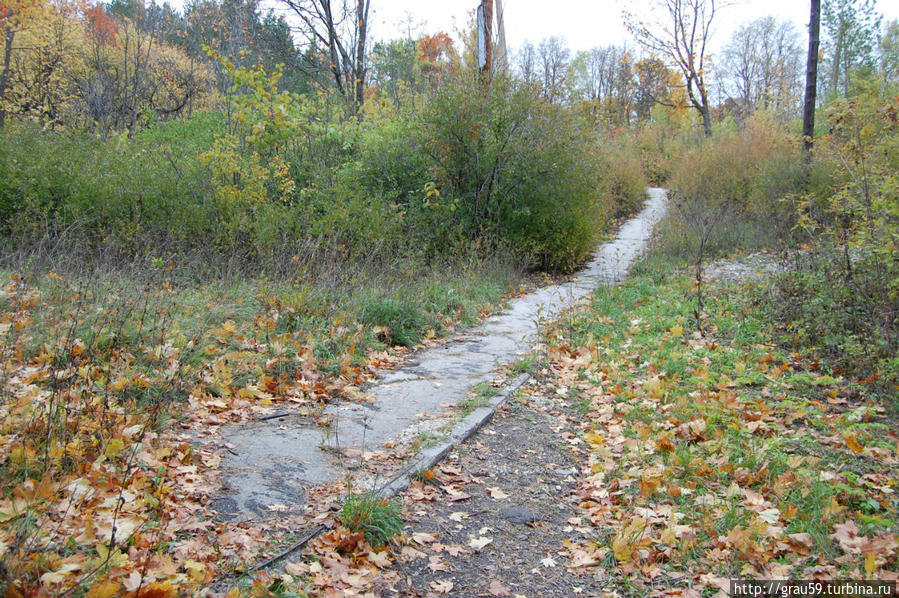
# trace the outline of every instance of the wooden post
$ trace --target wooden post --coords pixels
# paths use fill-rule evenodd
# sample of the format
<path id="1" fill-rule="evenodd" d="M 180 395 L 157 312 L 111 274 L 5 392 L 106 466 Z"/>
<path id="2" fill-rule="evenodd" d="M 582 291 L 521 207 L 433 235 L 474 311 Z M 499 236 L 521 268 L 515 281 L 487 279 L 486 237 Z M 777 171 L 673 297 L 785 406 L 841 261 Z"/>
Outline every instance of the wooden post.
<path id="1" fill-rule="evenodd" d="M 493 9 L 493 0 L 482 0 L 478 11 L 479 59 L 482 61 L 479 63 L 482 81 L 488 84 L 491 78 L 493 62 L 492 33 Z M 481 43 L 483 43 L 483 55 L 481 55 Z"/>

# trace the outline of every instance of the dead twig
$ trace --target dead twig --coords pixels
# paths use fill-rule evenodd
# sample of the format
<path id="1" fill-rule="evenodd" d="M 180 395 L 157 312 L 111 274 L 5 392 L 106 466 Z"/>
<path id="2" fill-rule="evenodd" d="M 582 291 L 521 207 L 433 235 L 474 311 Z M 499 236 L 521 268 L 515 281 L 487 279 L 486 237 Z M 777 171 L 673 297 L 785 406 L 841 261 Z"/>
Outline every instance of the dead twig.
<path id="1" fill-rule="evenodd" d="M 292 545 L 280 553 L 248 569 L 246 573 L 252 573 L 266 568 L 305 546 L 310 541 L 323 532 L 327 527 L 323 525 L 320 525 L 301 540 Z"/>
<path id="2" fill-rule="evenodd" d="M 263 416 L 256 418 L 256 421 L 266 421 L 274 419 L 278 419 L 290 416 L 290 412 L 278 412 L 280 413 L 271 414 Z"/>

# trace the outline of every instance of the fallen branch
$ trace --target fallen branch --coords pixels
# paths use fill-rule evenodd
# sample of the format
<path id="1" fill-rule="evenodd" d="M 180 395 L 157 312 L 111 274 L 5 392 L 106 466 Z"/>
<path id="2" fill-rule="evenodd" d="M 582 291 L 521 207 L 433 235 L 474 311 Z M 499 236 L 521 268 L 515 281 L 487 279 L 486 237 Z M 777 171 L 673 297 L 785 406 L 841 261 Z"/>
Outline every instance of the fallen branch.
<path id="1" fill-rule="evenodd" d="M 254 566 L 247 570 L 247 573 L 252 573 L 270 566 L 303 547 L 309 542 L 325 530 L 327 526 L 320 525 L 301 540 L 280 553 Z"/>
<path id="2" fill-rule="evenodd" d="M 272 414 L 263 416 L 256 418 L 256 421 L 264 421 L 283 418 L 288 416 L 291 414 L 288 412 L 279 412 L 281 413 Z"/>

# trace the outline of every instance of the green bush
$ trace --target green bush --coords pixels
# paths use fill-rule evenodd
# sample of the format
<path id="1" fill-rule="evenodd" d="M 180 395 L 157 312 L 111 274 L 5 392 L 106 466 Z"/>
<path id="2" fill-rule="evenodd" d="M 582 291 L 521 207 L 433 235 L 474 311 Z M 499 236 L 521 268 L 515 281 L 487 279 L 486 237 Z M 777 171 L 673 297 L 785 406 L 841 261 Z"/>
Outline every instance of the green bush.
<path id="1" fill-rule="evenodd" d="M 602 201 L 602 183 L 596 142 L 571 111 L 541 101 L 530 87 L 508 79 L 496 78 L 486 90 L 475 80 L 462 77 L 437 92 L 422 116 L 427 151 L 433 163 L 432 171 L 441 197 L 441 218 L 469 238 L 485 237 L 518 249 L 534 266 L 564 270 L 572 268 L 592 249 L 598 232 L 612 209 Z"/>
<path id="2" fill-rule="evenodd" d="M 27 123 L 7 127 L 0 141 L 0 171 L 3 181 L 0 185 L 0 227 L 5 233 L 29 237 L 58 233 L 66 229 L 76 230 L 79 238 L 88 243 L 106 242 L 126 250 L 143 237 L 154 237 L 157 241 L 169 239 L 186 240 L 210 233 L 209 215 L 202 201 L 189 200 L 190 193 L 202 193 L 202 181 L 189 155 L 164 151 L 124 137 L 103 140 L 89 133 L 46 131 Z M 177 169 L 172 164 L 173 159 L 181 163 Z"/>
<path id="3" fill-rule="evenodd" d="M 785 324 L 789 341 L 800 346 L 817 347 L 832 364 L 858 377 L 877 382 L 894 394 L 899 382 L 899 261 L 899 186 L 895 175 L 899 170 L 899 100 L 894 91 L 880 89 L 878 85 L 860 85 L 860 95 L 849 99 L 836 99 L 826 110 L 829 134 L 816 143 L 815 163 L 830 173 L 829 177 L 817 176 L 807 195 L 798 200 L 799 227 L 810 234 L 812 240 L 796 260 L 797 269 L 782 276 L 776 285 L 780 298 L 772 303 L 772 313 Z"/>
<path id="4" fill-rule="evenodd" d="M 358 317 L 361 322 L 372 326 L 381 327 L 381 340 L 389 345 L 413 346 L 422 338 L 427 322 L 422 306 L 414 298 L 375 294 L 362 300 Z"/>
<path id="5" fill-rule="evenodd" d="M 103 254 L 131 259 L 200 257 L 205 267 L 271 272 L 322 261 L 389 265 L 407 258 L 434 265 L 458 255 L 512 253 L 533 267 L 569 271 L 585 258 L 611 214 L 631 212 L 642 196 L 642 183 L 633 154 L 623 142 L 606 150 L 570 108 L 544 103 L 533 88 L 499 77 L 485 90 L 477 78 L 460 74 L 446 81 L 420 112 L 389 116 L 373 113 L 364 121 L 342 118 L 325 97 L 305 98 L 277 91 L 277 77 L 254 69 L 233 74 L 245 93 L 236 95 L 231 116 L 211 112 L 148 127 L 133 136 L 102 138 L 90 132 L 44 130 L 28 124 L 10 125 L 0 141 L 0 234 L 20 241 L 17 246 L 78 247 L 81 257 Z M 267 109 L 277 100 L 279 110 Z"/>

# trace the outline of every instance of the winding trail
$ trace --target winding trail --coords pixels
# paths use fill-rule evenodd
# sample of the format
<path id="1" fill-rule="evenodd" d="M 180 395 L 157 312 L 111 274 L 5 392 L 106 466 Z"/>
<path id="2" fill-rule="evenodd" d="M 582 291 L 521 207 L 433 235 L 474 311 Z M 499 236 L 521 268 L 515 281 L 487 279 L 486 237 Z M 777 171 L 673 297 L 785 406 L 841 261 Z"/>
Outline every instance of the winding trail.
<path id="1" fill-rule="evenodd" d="M 222 491 L 214 502 L 214 508 L 222 518 L 244 518 L 270 515 L 273 505 L 304 505 L 308 489 L 342 479 L 346 474 L 346 459 L 339 459 L 337 452 L 322 448 L 379 450 L 387 442 L 397 440 L 427 414 L 438 414 L 449 404 L 456 404 L 465 399 L 470 388 L 480 382 L 492 379 L 495 369 L 529 352 L 541 319 L 553 316 L 584 298 L 601 285 L 615 284 L 624 280 L 631 265 L 648 246 L 653 228 L 666 210 L 665 190 L 652 188 L 642 212 L 622 225 L 615 239 L 601 245 L 592 261 L 569 282 L 542 288 L 531 294 L 511 300 L 507 310 L 486 320 L 478 327 L 457 336 L 445 344 L 419 351 L 402 367 L 387 372 L 367 391 L 372 400 L 367 404 L 343 403 L 329 406 L 325 413 L 334 424 L 327 433 L 297 414 L 272 422 L 252 422 L 223 428 L 221 434 L 236 450 L 223 459 Z"/>

